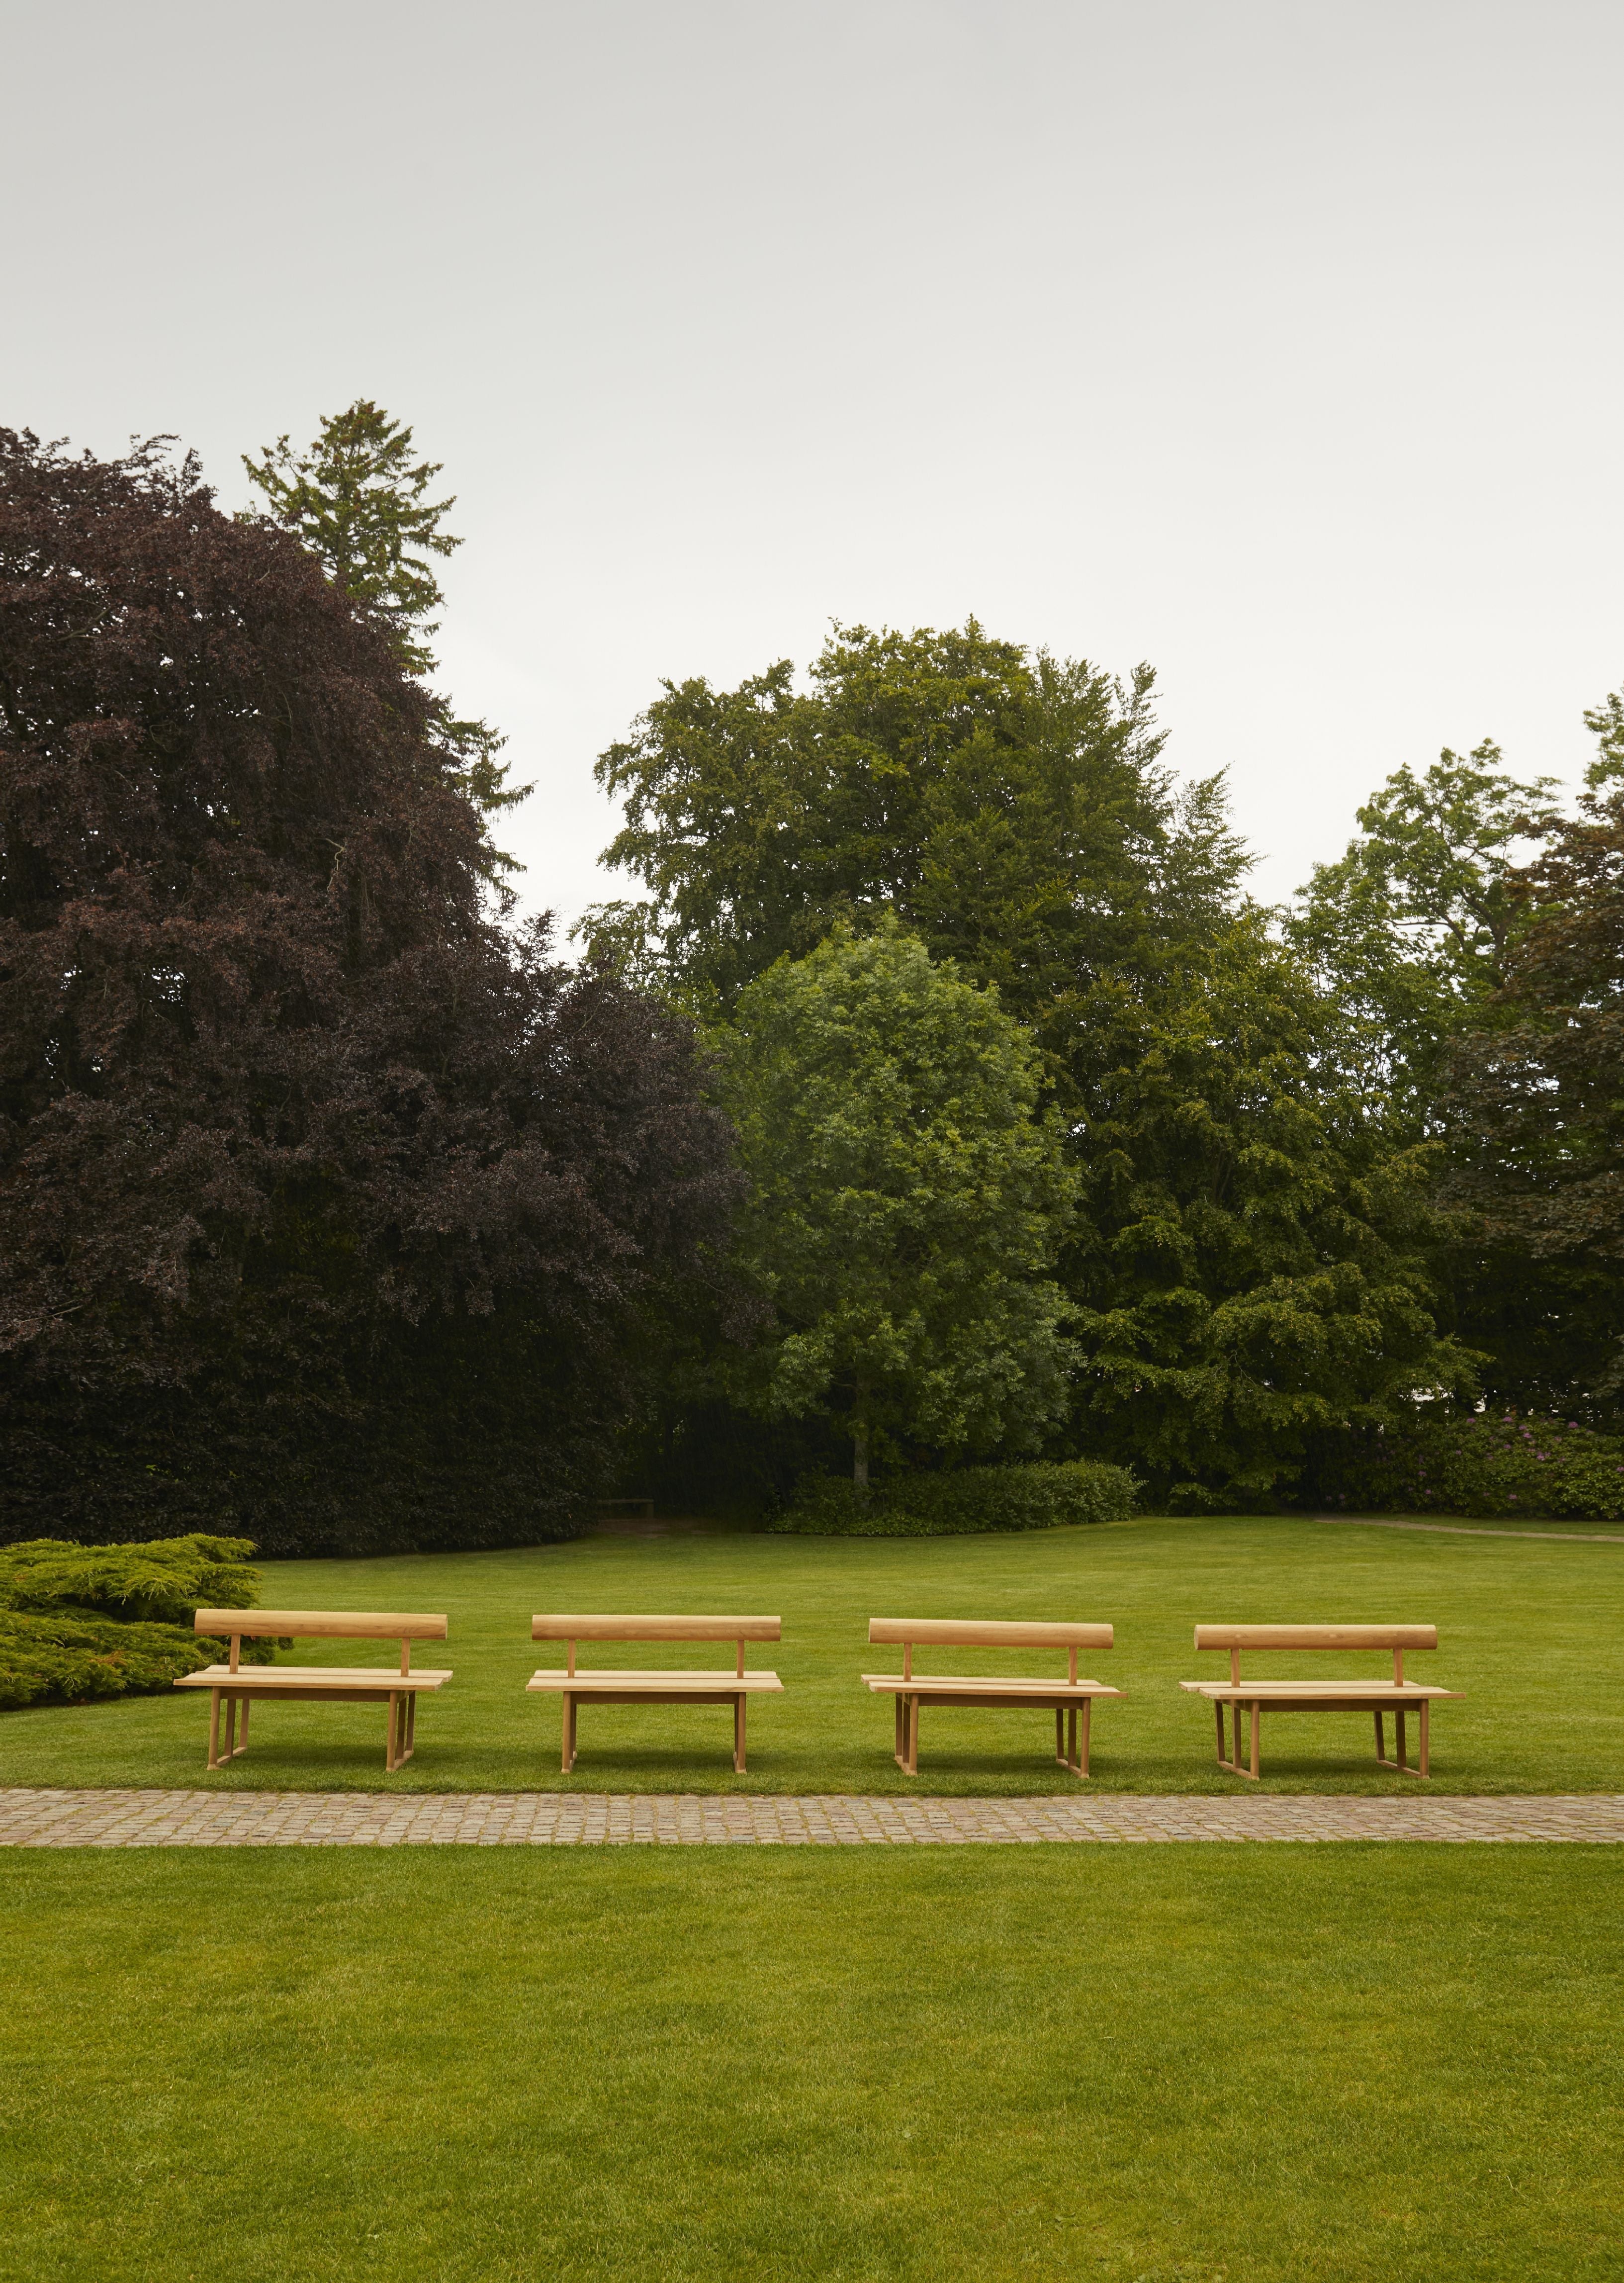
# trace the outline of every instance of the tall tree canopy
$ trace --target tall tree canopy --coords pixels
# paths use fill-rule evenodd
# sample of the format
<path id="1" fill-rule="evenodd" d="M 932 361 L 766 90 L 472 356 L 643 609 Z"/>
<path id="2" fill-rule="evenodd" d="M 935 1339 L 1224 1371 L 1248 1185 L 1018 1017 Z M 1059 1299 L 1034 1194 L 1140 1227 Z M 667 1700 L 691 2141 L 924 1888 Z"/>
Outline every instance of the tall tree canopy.
<path id="1" fill-rule="evenodd" d="M 666 690 L 600 765 L 601 780 L 626 800 L 626 825 L 606 854 L 649 884 L 648 899 L 598 914 L 597 934 L 725 1018 L 774 959 L 799 954 L 841 917 L 861 932 L 890 915 L 1030 1028 L 1080 1184 L 1080 1210 L 1058 1265 L 1077 1342 L 1070 1445 L 1140 1465 L 1162 1496 L 1255 1501 L 1292 1484 L 1320 1432 L 1383 1417 L 1417 1385 L 1464 1383 L 1465 1359 L 1440 1337 L 1427 1305 L 1429 1223 L 1417 1165 L 1364 1136 L 1333 1050 L 1340 1036 L 1300 959 L 1271 942 L 1242 892 L 1247 854 L 1229 827 L 1219 779 L 1180 789 L 1164 760 L 1145 667 L 1125 687 L 1086 663 L 1066 664 L 991 637 L 974 623 L 957 632 L 837 632 L 799 691 L 787 663 L 728 693 L 694 681 Z"/>
<path id="2" fill-rule="evenodd" d="M 998 987 L 1005 1008 L 1034 1027 L 1063 1080 L 1106 992 L 1161 962 L 1167 943 L 1202 933 L 1232 903 L 1246 858 L 1224 821 L 1218 780 L 1177 792 L 1152 716 L 1153 676 L 1143 667 L 1126 688 L 1084 661 L 1065 663 L 990 637 L 974 621 L 958 632 L 837 630 L 797 692 L 789 661 L 722 693 L 700 679 L 667 686 L 626 739 L 602 756 L 599 780 L 625 803 L 626 823 L 603 860 L 641 878 L 651 892 L 644 902 L 602 908 L 591 920 L 597 941 L 648 962 L 680 990 L 727 1009 L 747 982 L 782 955 L 804 955 L 842 918 L 860 924 L 889 910 L 931 951 Z"/>
<path id="3" fill-rule="evenodd" d="M 937 964 L 888 916 L 866 938 L 843 926 L 802 960 L 781 960 L 744 988 L 721 1041 L 724 1097 L 736 1124 L 751 1192 L 741 1228 L 741 1254 L 773 1309 L 771 1331 L 755 1368 L 757 1400 L 776 1415 L 833 1414 L 851 1434 L 857 1485 L 865 1490 L 875 1434 L 947 1452 L 1032 1448 L 1068 1406 L 1065 1299 L 1049 1274 L 1076 1194 L 1055 1118 L 1038 1115 L 1039 1069 L 1028 1033 L 998 1008 L 997 994 Z"/>
<path id="4" fill-rule="evenodd" d="M 1363 1103 L 1331 1081 L 1319 1043 L 1328 1012 L 1302 967 L 1252 913 L 1240 916 L 1158 988 L 1123 1010 L 1116 1030 L 1117 1065 L 1100 1071 L 1076 1143 L 1084 1180 L 1077 1234 L 1064 1262 L 1083 1358 L 1077 1430 L 1087 1449 L 1137 1465 L 1176 1501 L 1251 1506 L 1297 1484 L 1321 1439 L 1348 1429 L 1391 1425 L 1408 1414 L 1415 1391 L 1470 1391 L 1472 1360 L 1436 1327 L 1431 1258 L 1441 1231 L 1427 1196 L 1432 1172 L 1425 1150 L 1396 1150 L 1363 1118 Z"/>
<path id="5" fill-rule="evenodd" d="M 604 1466 L 643 1309 L 697 1278 L 724 1229 L 734 1186 L 723 1121 L 700 1101 L 689 1031 L 600 970 L 561 970 L 538 927 L 515 942 L 486 914 L 486 826 L 438 737 L 433 705 L 374 615 L 357 609 L 291 537 L 218 513 L 195 468 L 150 447 L 108 464 L 0 431 L 0 1377 L 10 1430 L 8 1535 L 159 1535 L 197 1516 L 232 1516 L 272 1547 L 540 1535 L 578 1515 Z"/>
<path id="6" fill-rule="evenodd" d="M 1549 821 L 1543 849 L 1508 881 L 1515 918 L 1501 983 L 1451 1048 L 1445 1106 L 1453 1148 L 1452 1193 L 1472 1216 L 1465 1269 L 1480 1296 L 1473 1336 L 1492 1351 L 1491 1386 L 1513 1399 L 1606 1418 L 1624 1408 L 1624 692 L 1586 716 L 1599 747 L 1575 816 Z"/>

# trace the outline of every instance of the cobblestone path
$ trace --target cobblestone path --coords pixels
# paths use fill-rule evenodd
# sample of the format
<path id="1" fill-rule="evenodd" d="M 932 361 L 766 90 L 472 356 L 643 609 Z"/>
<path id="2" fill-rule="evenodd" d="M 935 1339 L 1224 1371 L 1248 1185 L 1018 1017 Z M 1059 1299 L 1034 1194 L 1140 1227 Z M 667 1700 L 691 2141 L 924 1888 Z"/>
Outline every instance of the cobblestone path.
<path id="1" fill-rule="evenodd" d="M 556 1794 L 293 1794 L 0 1788 L 0 1846 L 82 1847 L 387 1846 L 404 1844 L 882 1844 L 1192 1842 L 1624 1842 L 1624 1796 L 1356 1798 L 1312 1796 L 1036 1797 L 1032 1798 Z"/>

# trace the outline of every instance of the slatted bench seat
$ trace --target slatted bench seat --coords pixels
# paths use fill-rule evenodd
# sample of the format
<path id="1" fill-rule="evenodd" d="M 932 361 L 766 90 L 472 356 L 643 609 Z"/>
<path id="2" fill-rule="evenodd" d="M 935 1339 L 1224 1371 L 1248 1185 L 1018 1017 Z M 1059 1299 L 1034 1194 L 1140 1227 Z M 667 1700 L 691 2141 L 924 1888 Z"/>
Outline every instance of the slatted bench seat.
<path id="1" fill-rule="evenodd" d="M 178 1678 L 175 1687 L 211 1691 L 211 1718 L 208 1766 L 213 1770 L 246 1749 L 252 1701 L 387 1703 L 386 1772 L 393 1773 L 415 1753 L 415 1708 L 419 1693 L 437 1691 L 454 1676 L 449 1670 L 411 1669 L 411 1641 L 446 1640 L 448 1629 L 446 1615 L 264 1610 L 257 1609 L 198 1609 L 193 1625 L 196 1633 L 229 1639 L 229 1661 Z M 241 1666 L 240 1651 L 243 1638 L 399 1639 L 399 1667 Z M 225 1749 L 220 1750 L 221 1703 L 226 1710 Z M 240 1705 L 240 1741 L 235 1741 Z"/>
<path id="2" fill-rule="evenodd" d="M 896 1700 L 895 1759 L 908 1775 L 918 1773 L 920 1705 L 989 1709 L 1053 1709 L 1056 1762 L 1080 1778 L 1088 1776 L 1092 1703 L 1095 1698 L 1122 1696 L 1121 1689 L 1077 1675 L 1077 1650 L 1113 1647 L 1114 1627 L 1106 1624 L 875 1618 L 869 1623 L 869 1644 L 902 1644 L 903 1674 L 863 1674 L 863 1682 L 872 1694 L 893 1693 Z M 1065 1648 L 1068 1652 L 1068 1679 L 918 1675 L 912 1667 L 914 1644 L 966 1647 Z"/>
<path id="3" fill-rule="evenodd" d="M 1193 1631 L 1195 1649 L 1229 1652 L 1231 1667 L 1229 1682 L 1183 1681 L 1182 1690 L 1207 1697 L 1214 1703 L 1217 1734 L 1217 1763 L 1224 1770 L 1256 1781 L 1260 1773 L 1260 1732 L 1262 1710 L 1372 1712 L 1378 1765 L 1428 1779 L 1430 1703 L 1461 1693 L 1406 1680 L 1403 1666 L 1405 1652 L 1437 1648 L 1434 1625 L 1198 1625 Z M 1393 1679 L 1241 1682 L 1239 1663 L 1241 1651 L 1391 1651 Z M 1419 1715 L 1419 1765 L 1414 1771 L 1407 1766 L 1405 1722 L 1410 1709 Z M 1385 1757 L 1384 1714 L 1395 1714 L 1397 1759 Z M 1241 1764 L 1241 1713 L 1244 1706 L 1250 1710 L 1249 1765 Z M 1233 1756 L 1224 1758 L 1225 1705 L 1233 1706 Z"/>
<path id="4" fill-rule="evenodd" d="M 563 1699 L 563 1773 L 570 1773 L 576 1758 L 579 1706 L 583 1699 L 602 1703 L 732 1704 L 734 1715 L 734 1763 L 735 1773 L 746 1773 L 746 1706 L 750 1695 L 783 1692 L 776 1671 L 745 1670 L 745 1641 L 779 1641 L 782 1625 L 779 1617 L 558 1615 L 548 1614 L 532 1617 L 532 1640 L 563 1640 L 567 1645 L 566 1668 L 538 1670 L 527 1685 L 528 1692 L 558 1694 Z M 577 1640 L 703 1642 L 731 1640 L 736 1644 L 735 1670 L 731 1675 L 721 1670 L 684 1671 L 577 1670 Z"/>

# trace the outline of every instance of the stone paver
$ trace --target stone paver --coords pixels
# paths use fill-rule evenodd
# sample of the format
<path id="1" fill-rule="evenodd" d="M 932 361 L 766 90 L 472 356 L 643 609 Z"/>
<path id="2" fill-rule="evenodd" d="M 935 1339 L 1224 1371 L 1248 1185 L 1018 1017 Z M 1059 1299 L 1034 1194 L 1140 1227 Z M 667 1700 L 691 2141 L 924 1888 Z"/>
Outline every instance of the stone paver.
<path id="1" fill-rule="evenodd" d="M 829 1796 L 331 1794 L 0 1788 L 0 1847 L 392 1846 L 404 1844 L 888 1844 L 1211 1842 L 1577 1842 L 1624 1844 L 1624 1796 L 1335 1797 L 1318 1796 L 1069 1796 L 1016 1798 Z"/>

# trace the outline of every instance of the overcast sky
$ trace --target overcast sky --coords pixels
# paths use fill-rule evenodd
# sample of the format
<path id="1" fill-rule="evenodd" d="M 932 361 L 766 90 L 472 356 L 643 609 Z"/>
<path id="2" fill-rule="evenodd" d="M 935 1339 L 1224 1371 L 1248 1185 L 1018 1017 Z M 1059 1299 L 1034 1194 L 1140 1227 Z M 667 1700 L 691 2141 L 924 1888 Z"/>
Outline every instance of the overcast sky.
<path id="1" fill-rule="evenodd" d="M 0 421 L 113 452 L 134 432 L 174 432 L 198 449 L 228 507 L 250 499 L 237 456 L 368 394 L 408 420 L 458 495 L 440 677 L 459 705 L 499 721 L 536 794 L 509 826 L 530 901 L 570 916 L 611 889 L 594 861 L 617 821 L 592 783 L 592 760 L 671 675 L 729 682 L 779 658 L 814 655 L 830 621 L 946 626 L 975 613 L 997 635 L 1159 674 L 1171 760 L 1191 775 L 1227 766 L 1264 894 L 1283 895 L 1346 842 L 1356 805 L 1392 767 L 1496 736 L 1516 767 L 1577 776 L 1589 750 L 1581 712 L 1624 679 L 1620 532 L 1624 10 L 1612 4 L 1297 0 L 623 0 L 143 4 L 0 0 L 9 99 L 0 148 Z"/>

